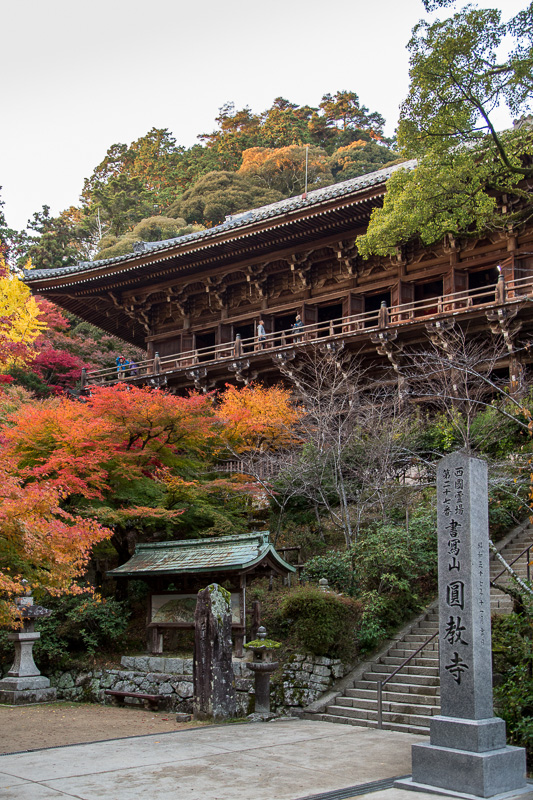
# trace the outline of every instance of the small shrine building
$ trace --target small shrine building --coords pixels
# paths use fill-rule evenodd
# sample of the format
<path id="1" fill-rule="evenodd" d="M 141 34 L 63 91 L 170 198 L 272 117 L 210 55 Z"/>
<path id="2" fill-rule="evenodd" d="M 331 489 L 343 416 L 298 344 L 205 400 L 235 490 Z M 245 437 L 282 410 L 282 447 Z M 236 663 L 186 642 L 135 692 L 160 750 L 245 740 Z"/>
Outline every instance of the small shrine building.
<path id="1" fill-rule="evenodd" d="M 223 584 L 231 592 L 232 626 L 236 655 L 242 658 L 246 624 L 247 601 L 246 589 L 254 578 L 276 575 L 286 577 L 296 572 L 296 568 L 284 560 L 269 541 L 269 531 L 260 531 L 243 535 L 225 536 L 150 544 L 137 544 L 134 555 L 125 563 L 107 573 L 116 579 L 139 579 L 145 581 L 149 588 L 147 619 L 148 649 L 154 654 L 163 653 L 163 635 L 166 630 L 189 630 L 194 628 L 194 616 L 198 591 L 213 583 Z"/>

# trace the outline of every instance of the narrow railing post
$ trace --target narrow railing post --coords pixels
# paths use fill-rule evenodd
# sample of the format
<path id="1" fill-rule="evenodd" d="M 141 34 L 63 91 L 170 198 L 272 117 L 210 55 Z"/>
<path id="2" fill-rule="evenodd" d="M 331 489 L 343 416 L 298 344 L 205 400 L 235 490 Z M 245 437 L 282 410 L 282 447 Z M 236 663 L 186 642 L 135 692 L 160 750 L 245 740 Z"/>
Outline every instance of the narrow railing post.
<path id="1" fill-rule="evenodd" d="M 242 343 L 241 336 L 240 334 L 236 334 L 234 345 L 234 356 L 239 358 L 242 354 Z"/>
<path id="2" fill-rule="evenodd" d="M 495 294 L 495 302 L 499 304 L 505 303 L 506 299 L 506 291 L 505 280 L 503 274 L 500 274 L 496 285 Z"/>
<path id="3" fill-rule="evenodd" d="M 382 729 L 382 695 L 383 683 L 379 680 L 377 683 L 377 725 L 378 729 Z"/>
<path id="4" fill-rule="evenodd" d="M 382 301 L 379 311 L 378 318 L 378 328 L 382 329 L 387 327 L 389 323 L 389 315 L 387 306 L 386 301 Z"/>

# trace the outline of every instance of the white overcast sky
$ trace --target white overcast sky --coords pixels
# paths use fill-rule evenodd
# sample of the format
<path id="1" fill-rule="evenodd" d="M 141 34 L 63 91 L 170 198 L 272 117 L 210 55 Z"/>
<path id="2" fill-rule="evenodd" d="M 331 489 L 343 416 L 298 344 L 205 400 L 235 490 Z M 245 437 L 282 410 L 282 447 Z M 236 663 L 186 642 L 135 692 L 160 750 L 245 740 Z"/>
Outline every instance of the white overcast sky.
<path id="1" fill-rule="evenodd" d="M 86 2 L 63 0 L 0 0 L 1 22 L 0 68 L 2 76 L 0 138 L 0 186 L 8 225 L 20 229 L 43 204 L 50 205 L 53 215 L 78 202 L 84 178 L 89 176 L 113 143 L 130 143 L 154 127 L 170 129 L 180 145 L 194 145 L 198 133 L 213 131 L 218 108 L 228 101 L 260 113 L 279 95 L 299 104 L 318 105 L 323 94 L 340 90 L 356 91 L 364 105 L 385 115 L 389 136 L 395 130 L 399 105 L 408 88 L 408 56 L 405 48 L 413 26 L 424 14 L 421 0 L 268 0 L 263 3 L 240 0 L 93 0 Z M 487 0 L 480 5 L 501 7 L 505 19 L 525 6 L 524 0 Z"/>

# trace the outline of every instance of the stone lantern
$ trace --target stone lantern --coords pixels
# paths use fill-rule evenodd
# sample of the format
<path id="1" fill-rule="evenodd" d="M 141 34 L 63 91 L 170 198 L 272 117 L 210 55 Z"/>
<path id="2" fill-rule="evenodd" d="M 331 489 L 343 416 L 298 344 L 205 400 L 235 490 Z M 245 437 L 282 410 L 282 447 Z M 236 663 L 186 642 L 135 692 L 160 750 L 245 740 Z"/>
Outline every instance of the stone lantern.
<path id="1" fill-rule="evenodd" d="M 41 675 L 39 670 L 34 662 L 32 651 L 34 643 L 40 638 L 41 633 L 35 631 L 35 620 L 41 618 L 49 616 L 51 612 L 41 606 L 34 605 L 31 590 L 27 581 L 23 580 L 25 586 L 23 595 L 16 598 L 15 602 L 23 621 L 23 628 L 8 634 L 8 639 L 15 643 L 15 656 L 14 661 L 6 677 L 0 681 L 0 703 L 16 705 L 54 701 L 56 697 L 56 689 L 51 687 L 49 679 Z"/>
<path id="2" fill-rule="evenodd" d="M 280 643 L 266 638 L 266 630 L 262 625 L 258 630 L 257 635 L 258 639 L 248 643 L 244 646 L 253 652 L 253 660 L 246 663 L 247 668 L 254 672 L 255 678 L 255 714 L 265 717 L 270 717 L 270 675 L 277 669 L 279 662 L 273 660 L 273 654 L 281 645 Z"/>

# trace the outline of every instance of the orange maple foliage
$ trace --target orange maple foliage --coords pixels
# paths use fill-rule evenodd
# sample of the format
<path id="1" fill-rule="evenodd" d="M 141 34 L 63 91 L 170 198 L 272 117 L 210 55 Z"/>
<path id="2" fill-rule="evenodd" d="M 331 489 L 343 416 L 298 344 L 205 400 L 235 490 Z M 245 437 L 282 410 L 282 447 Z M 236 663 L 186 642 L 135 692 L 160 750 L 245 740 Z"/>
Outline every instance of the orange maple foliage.
<path id="1" fill-rule="evenodd" d="M 111 531 L 95 522 L 68 513 L 61 508 L 61 491 L 47 484 L 35 483 L 25 485 L 11 473 L 12 464 L 4 460 L 0 465 L 0 625 L 16 625 L 18 621 L 13 606 L 13 600 L 22 590 L 21 580 L 25 578 L 36 592 L 36 599 L 45 591 L 55 595 L 81 591 L 74 581 L 85 571 L 91 548 L 94 544 L 111 535 Z"/>
<path id="2" fill-rule="evenodd" d="M 307 150 L 307 171 L 308 185 L 314 187 L 333 181 L 329 169 L 327 152 L 321 148 L 314 146 L 291 145 L 278 148 L 257 147 L 249 148 L 243 152 L 241 166 L 237 173 L 256 179 L 270 188 L 278 190 L 285 194 L 292 194 L 303 190 L 305 186 L 306 164 L 306 148 Z"/>
<path id="3" fill-rule="evenodd" d="M 45 480 L 71 494 L 79 494 L 86 498 L 101 498 L 117 479 L 132 480 L 148 474 L 154 474 L 168 458 L 179 459 L 181 454 L 201 453 L 214 434 L 213 427 L 214 418 L 211 399 L 204 395 L 177 397 L 162 391 L 119 385 L 112 387 L 95 387 L 87 403 L 74 403 L 68 399 L 54 399 L 19 409 L 12 427 L 3 429 L 7 453 L 16 460 L 18 472 L 26 480 Z"/>
<path id="4" fill-rule="evenodd" d="M 265 387 L 260 384 L 252 384 L 240 389 L 229 385 L 221 397 L 217 412 L 217 416 L 223 425 L 225 438 L 235 452 L 243 452 L 253 450 L 271 450 L 288 445 L 296 441 L 296 426 L 303 413 L 303 409 L 296 405 L 289 390 L 281 386 Z"/>

